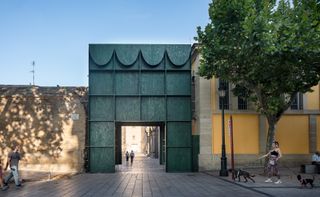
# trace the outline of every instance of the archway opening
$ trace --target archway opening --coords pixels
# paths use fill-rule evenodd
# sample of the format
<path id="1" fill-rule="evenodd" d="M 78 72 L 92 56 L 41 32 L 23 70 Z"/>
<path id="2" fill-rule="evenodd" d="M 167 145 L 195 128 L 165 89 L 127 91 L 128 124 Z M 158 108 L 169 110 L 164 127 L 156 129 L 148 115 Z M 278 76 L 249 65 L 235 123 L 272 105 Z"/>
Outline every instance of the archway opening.
<path id="1" fill-rule="evenodd" d="M 157 124 L 152 125 L 150 124 L 136 124 L 130 125 L 121 123 L 117 125 L 116 130 L 116 148 L 115 152 L 116 160 L 116 166 L 115 170 L 118 172 L 146 172 L 165 171 L 165 137 L 164 126 Z"/>

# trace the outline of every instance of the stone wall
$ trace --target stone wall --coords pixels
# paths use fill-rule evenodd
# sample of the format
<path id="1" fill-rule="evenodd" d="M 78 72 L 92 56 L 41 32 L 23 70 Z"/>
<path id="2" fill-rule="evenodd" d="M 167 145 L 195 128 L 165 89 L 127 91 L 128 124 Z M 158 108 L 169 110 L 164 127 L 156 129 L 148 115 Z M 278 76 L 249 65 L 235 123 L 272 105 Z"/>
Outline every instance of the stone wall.
<path id="1" fill-rule="evenodd" d="M 87 93 L 87 88 L 81 87 L 48 87 L 26 86 L 0 86 L 0 158 L 3 163 L 6 162 L 6 157 L 8 153 L 14 145 L 20 145 L 23 158 L 19 169 L 26 170 L 44 171 L 57 172 L 79 172 L 84 170 L 84 156 L 86 129 L 86 115 Z"/>

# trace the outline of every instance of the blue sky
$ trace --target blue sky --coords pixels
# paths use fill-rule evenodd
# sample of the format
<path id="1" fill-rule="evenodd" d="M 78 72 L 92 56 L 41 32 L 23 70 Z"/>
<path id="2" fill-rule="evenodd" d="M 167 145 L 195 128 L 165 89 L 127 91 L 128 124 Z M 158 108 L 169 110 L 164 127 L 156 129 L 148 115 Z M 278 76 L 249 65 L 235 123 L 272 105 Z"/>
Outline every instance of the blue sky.
<path id="1" fill-rule="evenodd" d="M 208 5 L 211 0 L 0 0 L 0 67 L 1 71 L 0 84 L 25 85 L 32 83 L 32 61 L 35 61 L 35 84 L 42 86 L 88 86 L 88 43 L 185 43 L 190 44 L 194 42 L 193 38 L 196 34 L 196 27 L 208 24 Z"/>

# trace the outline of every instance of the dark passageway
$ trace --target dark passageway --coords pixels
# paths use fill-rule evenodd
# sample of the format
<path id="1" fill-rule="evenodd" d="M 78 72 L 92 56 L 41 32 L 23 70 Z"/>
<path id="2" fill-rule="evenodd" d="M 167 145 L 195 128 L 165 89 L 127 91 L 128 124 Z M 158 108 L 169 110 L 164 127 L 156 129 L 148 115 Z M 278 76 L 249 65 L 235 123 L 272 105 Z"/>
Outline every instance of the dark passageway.
<path id="1" fill-rule="evenodd" d="M 119 126 L 117 130 L 117 146 L 116 155 L 122 159 L 118 161 L 118 165 L 116 165 L 116 171 L 119 172 L 163 172 L 165 169 L 164 162 L 160 159 L 164 158 L 164 147 L 161 147 L 161 141 L 164 141 L 164 136 L 162 134 L 160 138 L 160 126 Z M 129 156 L 132 150 L 134 153 L 134 158 L 132 164 L 130 157 L 126 160 L 126 153 L 127 151 Z M 121 129 L 121 137 L 119 135 Z M 121 140 L 121 145 L 119 144 Z M 166 144 L 164 142 L 162 144 Z"/>

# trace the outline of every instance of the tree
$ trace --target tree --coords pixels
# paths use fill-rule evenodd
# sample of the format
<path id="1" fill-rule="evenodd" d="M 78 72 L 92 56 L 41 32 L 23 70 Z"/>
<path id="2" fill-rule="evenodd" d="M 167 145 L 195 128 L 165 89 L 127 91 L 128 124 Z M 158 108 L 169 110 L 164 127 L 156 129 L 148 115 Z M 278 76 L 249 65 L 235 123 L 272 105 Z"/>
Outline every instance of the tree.
<path id="1" fill-rule="evenodd" d="M 311 88 L 319 83 L 320 75 L 320 0 L 294 0 L 288 1 L 282 0 L 278 1 L 274 0 L 214 0 L 209 5 L 209 16 L 211 20 L 204 30 L 198 27 L 198 35 L 195 39 L 199 42 L 200 50 L 202 57 L 199 74 L 208 79 L 215 77 L 231 82 L 235 85 L 233 91 L 236 96 L 245 91 L 248 99 L 255 103 L 257 110 L 266 116 L 269 127 L 267 136 L 266 153 L 270 150 L 275 137 L 276 125 L 280 118 L 290 105 L 298 92 L 304 93 L 312 91 Z"/>

